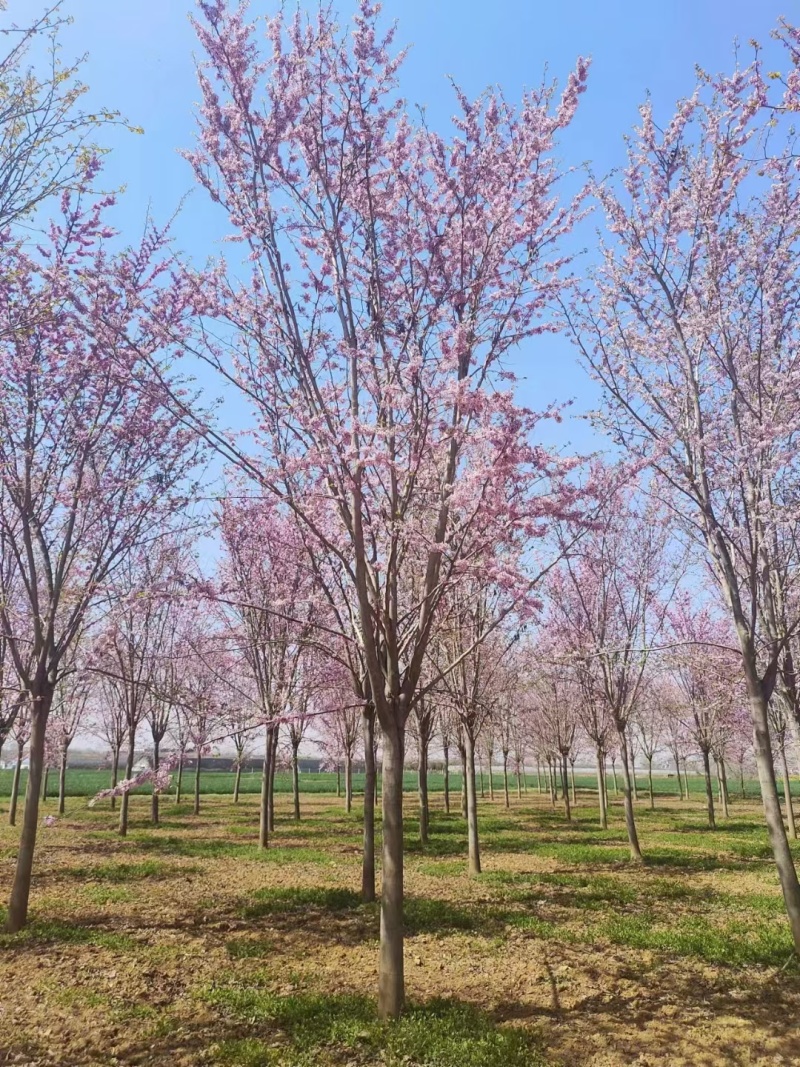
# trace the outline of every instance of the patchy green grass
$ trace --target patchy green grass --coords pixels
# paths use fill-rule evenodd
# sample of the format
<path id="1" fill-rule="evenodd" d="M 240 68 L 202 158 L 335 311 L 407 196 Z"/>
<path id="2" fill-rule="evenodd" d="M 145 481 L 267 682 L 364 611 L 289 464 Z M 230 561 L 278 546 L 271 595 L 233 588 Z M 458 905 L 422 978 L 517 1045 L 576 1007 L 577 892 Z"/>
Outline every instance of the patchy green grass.
<path id="1" fill-rule="evenodd" d="M 58 944 L 87 945 L 100 947 L 119 952 L 127 952 L 136 948 L 136 941 L 127 935 L 106 930 L 102 928 L 51 919 L 39 919 L 33 918 L 24 929 L 14 934 L 0 934 L 0 946 L 6 948 L 23 947 L 27 945 Z"/>
<path id="2" fill-rule="evenodd" d="M 764 1046 L 794 1063 L 800 1054 L 792 1043 L 800 988 L 784 913 L 760 810 L 734 802 L 732 818 L 709 831 L 699 803 L 636 807 L 645 864 L 630 862 L 620 804 L 613 807 L 609 829 L 601 829 L 592 797 L 581 795 L 571 823 L 535 793 L 506 811 L 501 799 L 478 809 L 484 874 L 468 875 L 465 828 L 455 792 L 450 816 L 434 798 L 429 843 L 420 845 L 415 798 L 406 803 L 406 969 L 411 1007 L 400 1022 L 378 1021 L 374 1007 L 379 905 L 360 902 L 360 803 L 348 815 L 331 797 L 306 797 L 302 821 L 292 819 L 287 798 L 279 798 L 276 828 L 267 851 L 257 848 L 258 807 L 251 796 L 235 806 L 225 798 L 205 797 L 199 818 L 188 804 L 166 807 L 161 827 L 150 826 L 147 798 L 132 798 L 130 835 L 119 839 L 114 812 L 80 805 L 41 836 L 29 927 L 19 935 L 0 935 L 0 1012 L 16 1012 L 10 1051 L 21 1062 L 52 1062 L 51 1033 L 59 1032 L 58 1062 L 151 1067 L 202 1060 L 211 1067 L 488 1067 L 591 1062 L 594 1047 L 604 1067 L 640 1060 L 668 1063 L 684 1032 L 692 1043 L 678 1063 L 715 1062 L 727 1039 L 724 1019 L 735 1015 L 737 1048 L 754 1062 Z M 0 820 L 0 852 L 10 875 L 18 833 Z M 674 1005 L 673 1023 L 642 1036 L 641 1019 L 659 1014 L 664 1004 Z M 594 1003 L 602 989 L 612 1025 L 598 1026 L 598 1012 L 573 1006 Z"/>
<path id="3" fill-rule="evenodd" d="M 379 1063 L 391 1067 L 534 1067 L 543 1062 L 530 1035 L 519 1030 L 497 1026 L 487 1014 L 471 1006 L 451 1000 L 434 1000 L 422 1006 L 411 1005 L 397 1023 L 378 1020 L 372 999 L 350 995 L 298 994 L 291 997 L 234 985 L 220 985 L 205 992 L 206 1001 L 254 1030 L 264 1030 L 265 1036 L 252 1036 L 226 1041 L 213 1050 L 214 1062 L 225 1067 L 315 1067 L 346 1063 Z"/>

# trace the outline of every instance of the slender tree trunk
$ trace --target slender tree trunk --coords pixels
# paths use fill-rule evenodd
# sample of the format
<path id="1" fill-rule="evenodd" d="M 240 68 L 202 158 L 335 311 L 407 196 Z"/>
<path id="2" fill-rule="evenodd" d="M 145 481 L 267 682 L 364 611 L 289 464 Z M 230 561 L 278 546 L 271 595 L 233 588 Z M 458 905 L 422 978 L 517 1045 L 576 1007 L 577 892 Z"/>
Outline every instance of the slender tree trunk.
<path id="1" fill-rule="evenodd" d="M 528 791 L 527 775 L 524 760 L 522 761 L 521 768 L 522 774 L 523 790 L 526 795 Z"/>
<path id="2" fill-rule="evenodd" d="M 175 803 L 177 807 L 181 803 L 182 791 L 182 786 L 184 757 L 184 753 L 182 751 L 180 754 L 178 766 L 178 776 L 176 786 L 176 796 Z"/>
<path id="3" fill-rule="evenodd" d="M 488 772 L 489 794 L 490 801 L 494 801 L 493 768 L 493 750 L 488 750 Z M 483 795 L 483 789 L 482 791 L 482 797 Z"/>
<path id="4" fill-rule="evenodd" d="M 478 765 L 480 778 L 480 791 L 481 799 L 485 799 L 484 776 L 482 761 L 478 761 Z"/>
<path id="5" fill-rule="evenodd" d="M 713 792 L 713 788 L 711 776 L 709 751 L 707 747 L 701 748 L 704 772 L 707 807 L 708 821 L 710 829 L 716 829 Z"/>
<path id="6" fill-rule="evenodd" d="M 754 744 L 761 794 L 770 841 L 778 872 L 796 953 L 800 953 L 800 887 L 781 812 L 773 763 L 768 722 L 767 701 L 758 675 L 753 650 L 746 650 L 750 655 L 742 655 L 754 729 Z"/>
<path id="7" fill-rule="evenodd" d="M 269 829 L 270 834 L 275 832 L 275 780 L 277 765 L 277 754 L 279 738 L 279 727 L 277 724 L 272 728 L 271 751 L 269 769 L 268 796 L 267 797 L 267 813 Z"/>
<path id="8" fill-rule="evenodd" d="M 449 746 L 445 743 L 443 747 L 444 763 L 444 799 L 445 813 L 450 814 L 450 798 L 449 775 Z"/>
<path id="9" fill-rule="evenodd" d="M 561 767 L 560 767 L 562 782 L 562 789 L 565 812 L 566 819 L 570 823 L 572 818 L 569 792 L 568 769 L 568 759 L 566 753 L 561 753 Z"/>
<path id="10" fill-rule="evenodd" d="M 504 804 L 506 809 L 510 808 L 509 788 L 508 779 L 508 755 L 505 751 L 503 754 L 503 774 L 504 796 Z"/>
<path id="11" fill-rule="evenodd" d="M 337 760 L 336 767 L 336 780 L 337 784 L 336 791 L 337 799 L 341 799 L 341 770 L 339 762 Z"/>
<path id="12" fill-rule="evenodd" d="M 740 779 L 740 787 L 741 799 L 744 800 L 746 799 L 746 793 L 744 773 L 744 765 L 740 763 L 739 767 Z"/>
<path id="13" fill-rule="evenodd" d="M 353 790 L 352 765 L 352 753 L 348 751 L 345 756 L 345 805 L 346 813 L 351 813 L 352 809 Z"/>
<path id="14" fill-rule="evenodd" d="M 577 806 L 577 795 L 574 763 L 570 763 L 570 776 L 572 795 L 572 802 L 573 808 Z"/>
<path id="15" fill-rule="evenodd" d="M 681 773 L 679 754 L 677 752 L 673 752 L 673 757 L 675 764 L 677 777 L 679 788 L 679 797 L 682 802 L 684 799 L 684 788 Z"/>
<path id="16" fill-rule="evenodd" d="M 120 836 L 126 836 L 128 831 L 129 819 L 130 793 L 125 791 L 120 798 L 120 810 L 118 832 Z M 125 766 L 125 778 L 130 779 L 133 775 L 133 768 L 135 756 L 134 745 L 135 734 L 128 739 L 128 749 Z"/>
<path id="17" fill-rule="evenodd" d="M 470 736 L 469 731 L 465 729 L 466 769 L 467 817 L 468 829 L 468 865 L 470 874 L 480 874 L 481 870 L 478 829 L 475 771 L 475 752 L 474 739 Z"/>
<path id="18" fill-rule="evenodd" d="M 270 767 L 272 752 L 272 727 L 268 726 L 266 730 L 261 786 L 259 833 L 259 847 L 267 850 L 269 842 L 269 829 L 268 802 L 270 782 Z"/>
<path id="19" fill-rule="evenodd" d="M 651 755 L 647 757 L 648 765 L 648 776 L 649 802 L 650 810 L 655 810 L 652 769 L 652 762 L 653 756 Z"/>
<path id="20" fill-rule="evenodd" d="M 466 747 L 460 749 L 462 769 L 461 802 L 461 812 L 462 816 L 466 821 L 468 812 L 467 809 L 467 788 L 466 784 L 467 774 Z"/>
<path id="21" fill-rule="evenodd" d="M 234 804 L 239 804 L 240 788 L 242 769 L 241 760 L 237 764 L 234 784 L 233 801 Z"/>
<path id="22" fill-rule="evenodd" d="M 9 814 L 9 825 L 16 826 L 16 815 L 18 803 L 18 798 L 21 774 L 24 746 L 24 742 L 18 742 L 18 753 L 13 776 Z"/>
<path id="23" fill-rule="evenodd" d="M 373 707 L 365 706 L 362 715 L 362 729 L 364 745 L 365 763 L 364 803 L 363 820 L 362 889 L 362 900 L 366 903 L 372 902 L 376 899 L 375 880 L 375 790 L 376 768 L 374 738 L 375 730 L 375 711 Z"/>
<path id="24" fill-rule="evenodd" d="M 118 781 L 119 765 L 121 745 L 118 745 L 113 752 L 113 757 L 111 781 L 111 787 L 113 790 L 116 786 Z M 116 806 L 116 796 L 111 796 L 111 811 L 115 810 Z"/>
<path id="25" fill-rule="evenodd" d="M 723 813 L 725 818 L 729 818 L 729 811 L 730 797 L 728 785 L 727 774 L 725 759 L 721 757 L 719 760 L 719 767 Z"/>
<path id="26" fill-rule="evenodd" d="M 517 790 L 518 800 L 522 801 L 522 769 L 520 765 L 517 765 L 516 770 L 517 786 Z"/>
<path id="27" fill-rule="evenodd" d="M 159 825 L 160 812 L 159 809 L 159 794 L 154 785 L 152 790 L 151 803 L 151 820 L 153 825 Z M 160 740 L 154 737 L 153 762 L 153 770 L 158 771 L 160 764 Z"/>
<path id="28" fill-rule="evenodd" d="M 685 782 L 686 798 L 688 802 L 690 799 L 690 783 L 688 769 L 688 763 L 685 757 L 684 759 L 684 778 Z"/>
<path id="29" fill-rule="evenodd" d="M 627 740 L 624 730 L 618 728 L 618 734 L 620 746 L 620 754 L 623 772 L 623 790 L 626 827 L 632 859 L 641 863 L 643 858 L 639 842 L 634 813 L 631 776 L 627 744 Z"/>
<path id="30" fill-rule="evenodd" d="M 614 795 L 619 797 L 619 791 L 617 775 L 616 770 L 616 758 L 612 756 L 611 764 L 612 762 L 612 771 L 614 787 Z"/>
<path id="31" fill-rule="evenodd" d="M 301 816 L 300 809 L 299 784 L 299 769 L 298 744 L 293 744 L 292 751 L 292 781 L 293 803 L 293 813 L 295 821 L 300 821 Z"/>
<path id="32" fill-rule="evenodd" d="M 636 779 L 635 758 L 632 746 L 629 746 L 628 752 L 630 764 L 630 772 L 633 800 L 638 803 L 638 791 Z"/>
<path id="33" fill-rule="evenodd" d="M 537 791 L 540 795 L 543 793 L 543 789 L 541 777 L 541 769 L 539 761 L 537 757 L 536 764 Z"/>
<path id="34" fill-rule="evenodd" d="M 44 770 L 44 774 L 42 786 L 42 801 L 46 803 L 48 796 L 49 766 L 45 766 Z"/>
<path id="35" fill-rule="evenodd" d="M 420 745 L 418 768 L 419 821 L 420 827 L 420 838 L 422 845 L 427 844 L 429 837 L 429 809 L 428 786 L 428 743 L 421 740 Z"/>
<path id="36" fill-rule="evenodd" d="M 797 833 L 793 808 L 793 802 L 791 792 L 791 784 L 785 744 L 780 744 L 780 755 L 782 768 L 784 795 L 784 806 L 785 806 L 789 837 L 793 840 L 797 840 Z"/>
<path id="37" fill-rule="evenodd" d="M 395 1018 L 400 1015 L 404 1002 L 403 913 L 403 786 L 404 748 L 403 727 L 391 722 L 388 729 L 384 723 L 383 746 L 382 796 L 382 882 L 380 928 L 378 1011 L 381 1018 Z"/>
<path id="38" fill-rule="evenodd" d="M 201 750 L 199 747 L 197 751 L 194 785 L 194 796 L 193 815 L 199 815 L 200 811 L 200 793 L 201 771 Z"/>
<path id="39" fill-rule="evenodd" d="M 40 694 L 33 693 L 31 732 L 29 750 L 29 772 L 16 867 L 10 898 L 7 921 L 7 931 L 15 933 L 26 925 L 39 814 L 39 799 L 43 776 L 46 724 L 52 702 L 53 691 L 49 686 Z"/>
<path id="40" fill-rule="evenodd" d="M 59 769 L 58 811 L 59 816 L 65 814 L 65 798 L 66 780 L 67 758 L 67 751 L 65 747 L 61 754 Z"/>
<path id="41" fill-rule="evenodd" d="M 551 760 L 548 756 L 547 765 L 547 771 L 549 779 L 551 796 L 551 805 L 555 808 L 558 798 L 558 788 L 555 767 L 555 760 Z"/>
<path id="42" fill-rule="evenodd" d="M 598 797 L 600 812 L 600 822 L 601 828 L 606 829 L 608 825 L 605 774 L 604 755 L 602 749 L 598 746 L 596 750 L 597 777 L 598 785 Z"/>

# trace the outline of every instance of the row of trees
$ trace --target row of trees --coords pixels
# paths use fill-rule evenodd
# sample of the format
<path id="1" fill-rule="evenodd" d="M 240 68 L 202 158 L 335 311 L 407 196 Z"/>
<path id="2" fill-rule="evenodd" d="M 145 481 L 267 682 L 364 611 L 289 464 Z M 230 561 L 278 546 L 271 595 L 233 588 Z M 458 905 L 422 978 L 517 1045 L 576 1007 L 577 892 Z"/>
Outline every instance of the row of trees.
<path id="1" fill-rule="evenodd" d="M 82 115 L 73 70 L 33 80 L 22 64 L 26 44 L 58 29 L 53 16 L 22 34 L 3 71 L 15 111 L 5 123 L 0 248 L 0 625 L 7 729 L 26 707 L 31 765 L 8 921 L 14 931 L 26 922 L 48 732 L 61 686 L 91 671 L 126 724 L 130 762 L 138 723 L 150 717 L 156 784 L 170 771 L 160 752 L 172 715 L 191 708 L 191 745 L 200 753 L 214 742 L 223 706 L 234 738 L 250 732 L 243 710 L 253 706 L 265 736 L 261 844 L 270 835 L 270 794 L 281 723 L 301 738 L 306 718 L 333 719 L 365 754 L 363 894 L 375 895 L 376 734 L 380 736 L 382 841 L 379 1011 L 393 1017 L 403 1006 L 403 772 L 409 723 L 417 736 L 423 770 L 435 720 L 463 759 L 470 869 L 480 870 L 475 774 L 477 744 L 497 735 L 500 751 L 541 751 L 568 800 L 567 765 L 580 727 L 602 761 L 618 752 L 631 857 L 641 859 L 633 799 L 632 738 L 655 753 L 655 723 L 702 755 L 712 819 L 710 760 L 725 768 L 729 724 L 748 706 L 767 825 L 796 946 L 800 949 L 800 890 L 780 807 L 772 748 L 800 722 L 794 662 L 800 625 L 797 332 L 798 163 L 782 116 L 797 109 L 797 33 L 782 29 L 789 74 L 770 80 L 756 61 L 727 79 L 705 77 L 663 130 L 646 106 L 619 178 L 562 196 L 556 140 L 574 118 L 589 72 L 581 59 L 560 96 L 551 84 L 527 94 L 516 109 L 496 90 L 472 100 L 456 88 L 453 128 L 439 134 L 398 93 L 402 60 L 370 0 L 362 0 L 349 36 L 325 8 L 312 20 L 280 14 L 264 23 L 266 45 L 243 7 L 201 0 L 198 139 L 187 160 L 245 252 L 242 263 L 187 267 L 152 222 L 136 246 L 124 246 L 105 221 L 112 201 L 92 194 L 100 163 L 86 140 L 108 115 Z M 562 414 L 544 402 L 535 413 L 516 396 L 512 354 L 559 327 L 568 330 L 604 393 L 597 419 L 614 441 L 615 463 L 583 463 L 542 448 L 540 422 Z M 218 571 L 198 575 L 183 545 L 210 451 L 228 465 L 213 523 L 224 549 Z M 208 366 L 250 412 L 247 425 L 224 426 L 180 369 L 192 360 Z M 606 216 L 597 269 L 578 272 L 565 240 L 592 200 Z M 16 222 L 36 211 L 46 229 L 35 249 Z M 128 816 L 127 785 L 119 787 L 123 830 Z"/>

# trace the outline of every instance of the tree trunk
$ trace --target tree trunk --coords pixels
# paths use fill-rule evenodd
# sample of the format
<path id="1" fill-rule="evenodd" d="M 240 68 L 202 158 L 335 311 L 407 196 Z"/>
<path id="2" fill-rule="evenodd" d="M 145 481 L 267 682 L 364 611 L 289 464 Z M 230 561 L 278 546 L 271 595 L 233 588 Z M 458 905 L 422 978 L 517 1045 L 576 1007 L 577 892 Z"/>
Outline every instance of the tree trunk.
<path id="1" fill-rule="evenodd" d="M 13 776 L 9 814 L 9 825 L 16 826 L 16 816 L 23 755 L 24 747 L 24 742 L 18 742 L 18 753 Z"/>
<path id="2" fill-rule="evenodd" d="M 403 912 L 403 787 L 404 747 L 403 728 L 393 723 L 391 729 L 384 729 L 383 742 L 382 805 L 382 884 L 380 922 L 378 1011 L 380 1018 L 398 1018 L 404 1005 Z"/>
<path id="3" fill-rule="evenodd" d="M 740 776 L 740 785 L 741 799 L 744 800 L 746 799 L 746 792 L 745 783 L 743 763 L 739 765 Z"/>
<path id="4" fill-rule="evenodd" d="M 562 781 L 562 789 L 565 812 L 566 819 L 570 823 L 572 818 L 569 792 L 568 769 L 568 759 L 566 753 L 561 753 L 561 765 L 560 769 Z"/>
<path id="5" fill-rule="evenodd" d="M 536 764 L 537 788 L 537 793 L 542 794 L 543 790 L 541 778 L 541 769 L 539 761 L 537 757 Z"/>
<path id="6" fill-rule="evenodd" d="M 598 798 L 600 810 L 600 823 L 602 829 L 607 829 L 608 825 L 605 775 L 604 756 L 602 749 L 598 746 L 596 750 L 597 777 L 598 783 Z"/>
<path id="7" fill-rule="evenodd" d="M 234 804 L 238 804 L 240 795 L 240 787 L 242 770 L 242 766 L 241 762 L 238 762 L 236 772 L 234 784 L 233 801 Z"/>
<path id="8" fill-rule="evenodd" d="M 780 808 L 769 733 L 767 702 L 758 674 L 752 649 L 743 649 L 743 662 L 754 727 L 754 746 L 763 806 L 771 845 L 780 881 L 796 953 L 800 954 L 800 887 Z"/>
<path id="9" fill-rule="evenodd" d="M 612 764 L 612 771 L 614 787 L 614 792 L 615 796 L 619 796 L 619 791 L 617 775 L 616 770 L 616 758 L 612 758 L 611 762 Z"/>
<path id="10" fill-rule="evenodd" d="M 467 821 L 468 827 L 468 866 L 470 874 L 480 874 L 481 870 L 478 831 L 476 787 L 475 772 L 475 753 L 474 740 L 465 729 L 466 769 Z"/>
<path id="11" fill-rule="evenodd" d="M 494 801 L 493 770 L 493 751 L 491 748 L 488 752 L 488 772 L 489 794 L 490 801 Z M 483 788 L 482 790 L 482 797 L 483 795 Z"/>
<path id="12" fill-rule="evenodd" d="M 466 779 L 467 779 L 466 747 L 460 749 L 460 753 L 462 766 L 461 804 L 461 812 L 462 816 L 466 821 L 468 812 L 467 807 Z"/>
<path id="13" fill-rule="evenodd" d="M 45 766 L 42 787 L 42 801 L 46 803 L 48 796 L 49 766 Z"/>
<path id="14" fill-rule="evenodd" d="M 719 767 L 723 813 L 725 818 L 729 818 L 729 809 L 730 799 L 727 776 L 726 766 L 724 758 L 720 758 L 719 763 Z"/>
<path id="15" fill-rule="evenodd" d="M 480 780 L 480 794 L 482 799 L 486 799 L 485 798 L 484 775 L 482 763 L 481 761 L 478 761 L 478 765 Z"/>
<path id="16" fill-rule="evenodd" d="M 345 808 L 348 815 L 352 810 L 353 787 L 352 780 L 352 754 L 348 751 L 345 756 Z"/>
<path id="17" fill-rule="evenodd" d="M 707 807 L 708 821 L 710 829 L 716 829 L 714 805 L 713 790 L 711 775 L 709 751 L 707 747 L 701 748 L 704 772 Z"/>
<path id="18" fill-rule="evenodd" d="M 784 803 L 788 827 L 789 837 L 793 840 L 797 840 L 797 835 L 791 791 L 791 784 L 788 764 L 786 754 L 785 743 L 780 745 L 780 754 L 782 767 L 784 794 Z"/>
<path id="19" fill-rule="evenodd" d="M 336 767 L 336 779 L 337 785 L 336 790 L 337 799 L 341 799 L 341 770 L 339 762 L 337 760 Z"/>
<path id="20" fill-rule="evenodd" d="M 655 810 L 652 770 L 652 755 L 646 758 L 648 759 L 648 776 L 649 802 L 650 810 Z"/>
<path id="21" fill-rule="evenodd" d="M 684 799 L 684 790 L 683 781 L 681 775 L 680 761 L 678 752 L 674 752 L 673 757 L 675 764 L 677 777 L 679 788 L 679 797 L 682 802 Z"/>
<path id="22" fill-rule="evenodd" d="M 570 763 L 570 776 L 572 795 L 572 803 L 573 807 L 577 807 L 577 796 L 574 763 Z"/>
<path id="23" fill-rule="evenodd" d="M 264 755 L 262 771 L 259 830 L 259 848 L 268 849 L 269 831 L 268 803 L 270 780 L 270 767 L 272 751 L 272 727 L 267 727 L 266 731 Z"/>
<path id="24" fill-rule="evenodd" d="M 40 694 L 32 693 L 32 716 L 29 752 L 29 772 L 18 853 L 7 918 L 7 930 L 12 933 L 19 931 L 26 925 L 39 814 L 39 797 L 42 784 L 45 747 L 46 724 L 52 702 L 53 691 L 49 686 Z"/>
<path id="25" fill-rule="evenodd" d="M 445 811 L 448 815 L 450 812 L 450 800 L 449 777 L 449 748 L 447 744 L 443 745 L 444 765 L 444 801 Z"/>
<path id="26" fill-rule="evenodd" d="M 372 902 L 376 899 L 375 884 L 375 801 L 376 769 L 374 739 L 375 729 L 375 708 L 365 706 L 362 715 L 362 726 L 365 760 L 365 769 L 363 829 L 362 884 L 362 900 L 366 903 Z"/>
<path id="27" fill-rule="evenodd" d="M 517 784 L 517 790 L 518 800 L 522 801 L 522 774 L 521 767 L 517 766 L 516 770 Z"/>
<path id="28" fill-rule="evenodd" d="M 65 747 L 61 754 L 59 769 L 58 813 L 60 816 L 65 814 L 65 796 L 66 780 L 67 758 L 67 751 Z"/>
<path id="29" fill-rule="evenodd" d="M 300 821 L 301 816 L 300 809 L 299 784 L 299 768 L 298 745 L 293 744 L 292 753 L 292 782 L 293 804 L 293 816 L 296 821 Z"/>
<path id="30" fill-rule="evenodd" d="M 160 813 L 159 810 L 159 795 L 157 789 L 153 785 L 151 800 L 151 818 L 152 824 L 158 826 Z M 154 771 L 158 771 L 160 764 L 160 740 L 154 738 L 153 761 L 153 767 Z"/>
<path id="31" fill-rule="evenodd" d="M 509 788 L 508 781 L 508 755 L 505 751 L 503 754 L 503 774 L 504 796 L 504 802 L 506 810 L 510 808 Z"/>
<path id="32" fill-rule="evenodd" d="M 527 794 L 528 790 L 527 775 L 524 760 L 521 765 L 522 776 L 523 788 L 524 793 Z"/>
<path id="33" fill-rule="evenodd" d="M 429 809 L 428 786 L 428 743 L 421 740 L 420 745 L 418 772 L 419 815 L 420 833 L 421 844 L 427 844 L 429 837 Z"/>
<path id="34" fill-rule="evenodd" d="M 176 801 L 175 799 L 176 806 L 181 803 L 182 789 L 183 767 L 184 755 L 181 751 L 178 766 L 178 775 L 176 787 Z"/>
<path id="35" fill-rule="evenodd" d="M 275 826 L 275 778 L 277 766 L 277 754 L 279 738 L 279 727 L 277 724 L 272 727 L 272 737 L 269 770 L 268 795 L 267 798 L 267 813 L 269 832 L 274 834 Z"/>
<path id="36" fill-rule="evenodd" d="M 194 785 L 194 798 L 193 815 L 199 815 L 200 811 L 200 791 L 201 769 L 201 751 L 198 747 L 196 762 Z"/>
<path id="37" fill-rule="evenodd" d="M 119 835 L 123 837 L 127 835 L 129 820 L 130 795 L 128 791 L 122 794 L 120 801 L 120 811 L 118 831 Z M 133 776 L 134 752 L 134 737 L 129 737 L 129 744 L 125 767 L 125 778 L 129 779 Z"/>
<path id="38" fill-rule="evenodd" d="M 635 758 L 632 746 L 628 749 L 630 764 L 630 772 L 633 800 L 638 803 L 638 792 L 636 779 Z"/>
<path id="39" fill-rule="evenodd" d="M 688 763 L 685 757 L 684 759 L 684 778 L 685 782 L 686 798 L 688 802 L 690 799 L 690 784 L 688 770 Z"/>
<path id="40" fill-rule="evenodd" d="M 547 771 L 550 785 L 551 801 L 551 805 L 555 808 L 558 798 L 558 788 L 555 770 L 555 760 L 551 760 L 548 756 L 547 765 Z"/>
<path id="41" fill-rule="evenodd" d="M 620 746 L 620 753 L 623 770 L 623 790 L 626 827 L 632 859 L 640 863 L 643 859 L 639 843 L 634 813 L 631 776 L 628 754 L 627 741 L 624 730 L 618 728 L 618 734 Z"/>
<path id="42" fill-rule="evenodd" d="M 121 745 L 118 745 L 113 752 L 113 757 L 111 781 L 111 788 L 114 789 L 118 783 L 119 764 Z M 116 796 L 111 796 L 111 811 L 115 810 L 116 806 Z"/>

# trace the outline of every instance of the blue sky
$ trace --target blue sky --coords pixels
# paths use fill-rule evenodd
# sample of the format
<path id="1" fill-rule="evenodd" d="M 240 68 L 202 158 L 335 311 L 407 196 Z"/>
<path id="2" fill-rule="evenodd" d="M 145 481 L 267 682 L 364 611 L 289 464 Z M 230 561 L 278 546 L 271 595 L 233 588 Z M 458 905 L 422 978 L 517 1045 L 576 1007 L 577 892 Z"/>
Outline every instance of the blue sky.
<path id="1" fill-rule="evenodd" d="M 604 173 L 624 161 L 623 135 L 637 120 L 637 107 L 649 90 L 658 116 L 668 117 L 676 100 L 693 89 L 695 63 L 715 72 L 732 67 L 734 38 L 738 38 L 745 58 L 752 54 L 748 41 L 755 37 L 780 59 L 768 36 L 781 14 L 798 16 L 796 0 L 561 0 L 495 0 L 485 5 L 458 0 L 386 0 L 383 14 L 399 21 L 398 42 L 412 46 L 402 77 L 402 92 L 412 102 L 426 105 L 430 124 L 444 125 L 453 109 L 446 75 L 451 75 L 471 94 L 499 82 L 510 100 L 541 79 L 545 68 L 562 82 L 580 53 L 593 59 L 589 88 L 560 155 L 570 165 L 591 161 L 596 172 Z M 194 72 L 195 37 L 188 20 L 192 0 L 65 0 L 65 11 L 75 18 L 64 38 L 65 56 L 88 52 L 83 78 L 90 85 L 90 103 L 117 109 L 146 132 L 140 137 L 118 131 L 105 139 L 113 150 L 106 167 L 106 185 L 126 187 L 115 221 L 131 237 L 140 232 L 148 204 L 160 221 L 169 216 L 189 192 L 175 230 L 179 246 L 200 259 L 219 249 L 226 221 L 198 189 L 192 194 L 192 176 L 177 151 L 192 144 L 194 132 L 193 108 L 198 96 Z M 521 396 L 534 407 L 574 397 L 576 412 L 591 406 L 594 392 L 565 338 L 544 337 L 519 354 L 518 369 L 526 377 Z M 552 433 L 552 441 L 585 449 L 594 442 L 587 426 L 579 421 Z M 9 0 L 9 16 L 23 22 L 36 0 Z M 275 10 L 270 0 L 252 0 L 254 13 Z M 343 20 L 350 18 L 352 6 L 345 0 L 337 4 Z M 582 241 L 591 241 L 591 226 Z"/>

